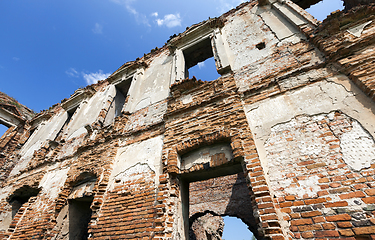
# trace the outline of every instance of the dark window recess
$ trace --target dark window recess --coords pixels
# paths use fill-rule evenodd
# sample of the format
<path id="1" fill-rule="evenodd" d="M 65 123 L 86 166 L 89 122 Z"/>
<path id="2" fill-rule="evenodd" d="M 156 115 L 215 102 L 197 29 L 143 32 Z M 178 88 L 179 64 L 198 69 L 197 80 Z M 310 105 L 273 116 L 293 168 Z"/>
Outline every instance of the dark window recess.
<path id="1" fill-rule="evenodd" d="M 84 240 L 88 238 L 88 225 L 90 221 L 91 217 L 92 211 L 90 207 L 93 200 L 93 197 L 83 197 L 81 198 L 69 200 L 69 239 L 74 240 Z"/>
<path id="2" fill-rule="evenodd" d="M 112 123 L 113 122 L 115 117 L 123 115 L 122 114 L 122 110 L 124 106 L 126 103 L 128 93 L 132 80 L 132 78 L 130 78 L 124 81 L 123 81 L 115 86 L 116 90 L 116 94 L 108 110 L 105 118 L 104 125 L 106 126 Z"/>
<path id="3" fill-rule="evenodd" d="M 260 50 L 265 48 L 265 46 L 266 46 L 264 42 L 261 42 L 257 44 L 256 47 L 256 48 Z"/>
<path id="4" fill-rule="evenodd" d="M 124 81 L 117 85 L 116 86 L 116 95 L 114 101 L 115 113 L 115 117 L 120 116 L 121 114 L 122 109 L 125 103 L 126 99 L 130 86 L 132 79 L 133 78 L 131 78 Z"/>
<path id="5" fill-rule="evenodd" d="M 61 140 L 62 134 L 67 127 L 69 123 L 71 120 L 71 119 L 78 107 L 78 106 L 74 108 L 69 110 L 70 111 L 67 111 L 68 116 L 66 121 L 65 122 L 63 126 L 58 133 L 55 138 L 55 141 L 57 141 Z"/>
<path id="6" fill-rule="evenodd" d="M 84 172 L 77 178 L 73 186 L 73 190 L 71 194 L 74 198 L 69 200 L 69 240 L 84 240 L 88 238 L 88 226 L 91 219 L 92 211 L 90 207 L 93 201 L 94 197 L 92 192 L 86 192 L 86 191 L 82 193 L 81 189 L 86 189 L 90 185 L 96 184 L 97 177 L 92 174 L 88 172 Z"/>
<path id="7" fill-rule="evenodd" d="M 25 185 L 25 186 L 22 187 L 18 189 L 9 197 L 8 201 L 9 203 L 12 207 L 12 219 L 17 214 L 22 205 L 28 202 L 31 197 L 33 197 L 37 196 L 40 191 L 41 190 L 37 188 L 33 188 Z"/>
<path id="8" fill-rule="evenodd" d="M 212 80 L 216 79 L 220 76 L 216 69 L 214 57 L 210 38 L 207 38 L 188 48 L 183 51 L 185 62 L 185 78 L 192 78 L 194 75 L 197 79 L 208 80 Z"/>

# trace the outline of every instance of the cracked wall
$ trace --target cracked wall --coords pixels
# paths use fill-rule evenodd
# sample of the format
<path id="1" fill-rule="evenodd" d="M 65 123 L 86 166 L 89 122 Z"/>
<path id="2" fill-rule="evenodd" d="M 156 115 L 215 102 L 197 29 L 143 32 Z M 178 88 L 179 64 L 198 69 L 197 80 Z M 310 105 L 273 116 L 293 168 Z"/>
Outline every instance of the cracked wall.
<path id="1" fill-rule="evenodd" d="M 184 32 L 171 38 L 166 45 L 123 65 L 106 79 L 76 91 L 67 99 L 9 129 L 0 140 L 0 184 L 0 238 L 5 239 L 68 239 L 75 231 L 72 216 L 78 213 L 76 201 L 84 201 L 86 224 L 82 233 L 88 239 L 189 239 L 189 230 L 191 226 L 196 238 L 204 235 L 219 238 L 223 227 L 221 216 L 238 216 L 259 239 L 375 239 L 374 144 L 375 122 L 373 54 L 374 44 L 374 5 L 354 7 L 351 11 L 334 13 L 321 24 L 290 0 L 248 1 L 217 18 L 212 18 L 190 27 Z M 185 67 L 184 50 L 193 51 L 202 42 L 211 48 L 200 52 L 213 54 L 220 77 L 210 82 L 184 78 Z M 13 217 L 12 198 L 24 194 L 25 201 Z M 28 194 L 24 189 L 34 189 L 36 196 Z M 120 91 L 122 95 L 121 101 L 115 97 Z"/>

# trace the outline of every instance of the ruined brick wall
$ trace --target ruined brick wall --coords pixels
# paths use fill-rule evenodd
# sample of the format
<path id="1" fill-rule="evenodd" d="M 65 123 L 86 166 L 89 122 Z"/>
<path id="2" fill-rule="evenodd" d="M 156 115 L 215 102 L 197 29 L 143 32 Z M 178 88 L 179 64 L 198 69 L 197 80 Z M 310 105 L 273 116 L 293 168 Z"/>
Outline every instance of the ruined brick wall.
<path id="1" fill-rule="evenodd" d="M 35 114 L 32 110 L 21 104 L 18 101 L 4 93 L 0 92 L 0 123 L 10 128 L 0 137 L 0 182 L 3 182 L 7 177 L 9 173 L 12 169 L 14 165 L 16 160 L 18 159 L 11 155 L 24 144 L 28 138 L 31 125 L 26 121 L 31 119 Z"/>
<path id="2" fill-rule="evenodd" d="M 375 77 L 373 67 L 373 61 L 374 55 L 373 50 L 375 29 L 375 3 L 365 6 L 357 7 L 346 13 L 338 12 L 329 16 L 323 23 L 312 39 L 322 51 L 328 56 L 328 61 L 333 63 L 370 97 L 374 100 L 374 81 Z"/>
<path id="3" fill-rule="evenodd" d="M 354 8 L 346 13 L 335 13 L 321 25 L 292 1 L 252 1 L 243 4 L 219 17 L 191 26 L 184 32 L 169 40 L 166 45 L 122 66 L 107 79 L 77 91 L 66 99 L 18 126 L 11 128 L 0 140 L 0 146 L 7 151 L 1 155 L 0 224 L 0 237 L 4 239 L 71 239 L 78 235 L 85 239 L 182 239 L 212 237 L 220 239 L 223 227 L 222 216 L 234 216 L 240 218 L 259 239 L 371 239 L 375 237 L 375 194 L 373 190 L 375 168 L 375 109 L 373 94 L 373 6 Z M 200 59 L 188 54 L 195 51 L 213 55 L 221 78 L 208 82 L 187 77 L 186 66 Z M 203 50 L 193 48 L 197 42 L 208 48 Z"/>

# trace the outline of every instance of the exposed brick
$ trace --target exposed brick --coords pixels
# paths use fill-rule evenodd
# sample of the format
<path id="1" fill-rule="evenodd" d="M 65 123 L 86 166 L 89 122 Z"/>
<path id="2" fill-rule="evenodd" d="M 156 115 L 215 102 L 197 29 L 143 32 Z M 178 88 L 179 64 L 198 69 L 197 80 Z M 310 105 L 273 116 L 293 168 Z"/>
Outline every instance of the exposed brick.
<path id="1" fill-rule="evenodd" d="M 327 216 L 325 217 L 327 221 L 331 222 L 334 221 L 344 221 L 351 220 L 351 216 L 348 214 L 337 214 L 339 215 Z"/>
<path id="2" fill-rule="evenodd" d="M 322 228 L 322 226 L 318 224 L 313 224 L 311 225 L 304 225 L 298 226 L 299 231 L 304 232 L 304 231 L 308 231 L 321 230 Z"/>
<path id="3" fill-rule="evenodd" d="M 373 234 L 375 233 L 375 226 L 370 226 L 366 227 L 363 227 L 353 228 L 354 233 L 357 235 Z"/>
<path id="4" fill-rule="evenodd" d="M 322 225 L 323 229 L 328 230 L 335 229 L 336 227 L 334 224 L 330 223 L 323 223 Z"/>
<path id="5" fill-rule="evenodd" d="M 326 230 L 322 231 L 315 231 L 314 234 L 316 238 L 327 237 L 339 237 L 339 232 L 334 230 Z"/>
<path id="6" fill-rule="evenodd" d="M 337 222 L 337 226 L 341 228 L 348 228 L 352 227 L 352 223 L 350 222 Z"/>
<path id="7" fill-rule="evenodd" d="M 375 197 L 365 197 L 367 198 L 362 198 L 362 201 L 366 203 L 367 204 L 374 204 L 375 202 Z"/>
<path id="8" fill-rule="evenodd" d="M 341 236 L 344 236 L 349 237 L 354 235 L 353 231 L 350 229 L 340 229 L 339 232 Z"/>
<path id="9" fill-rule="evenodd" d="M 309 212 L 301 212 L 301 216 L 305 218 L 319 216 L 323 214 L 319 211 L 311 211 Z"/>
<path id="10" fill-rule="evenodd" d="M 292 227 L 293 225 L 297 226 L 311 224 L 313 223 L 311 219 L 299 219 L 297 220 L 292 220 L 291 223 Z"/>
<path id="11" fill-rule="evenodd" d="M 314 223 L 318 223 L 325 222 L 326 221 L 324 217 L 313 217 L 313 219 Z"/>
<path id="12" fill-rule="evenodd" d="M 340 202 L 324 203 L 325 208 L 326 207 L 341 207 L 348 206 L 348 203 L 345 201 L 338 201 Z"/>
<path id="13" fill-rule="evenodd" d="M 338 196 L 342 199 L 358 198 L 365 197 L 365 194 L 362 192 L 360 191 L 356 191 L 358 192 L 353 192 L 345 194 L 342 194 Z"/>

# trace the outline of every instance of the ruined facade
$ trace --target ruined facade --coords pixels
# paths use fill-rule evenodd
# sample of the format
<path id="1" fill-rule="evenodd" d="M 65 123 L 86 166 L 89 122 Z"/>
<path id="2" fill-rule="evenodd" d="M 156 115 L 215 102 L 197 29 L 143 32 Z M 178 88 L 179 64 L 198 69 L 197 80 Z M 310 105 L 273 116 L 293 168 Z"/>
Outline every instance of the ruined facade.
<path id="1" fill-rule="evenodd" d="M 11 127 L 0 139 L 0 238 L 8 239 L 220 239 L 223 226 L 221 216 L 234 216 L 240 218 L 258 239 L 375 239 L 375 71 L 373 66 L 375 62 L 375 5 L 366 1 L 361 5 L 331 14 L 323 23 L 317 21 L 299 6 L 306 7 L 308 1 L 260 0 L 245 3 L 219 17 L 196 24 L 169 40 L 166 45 L 122 66 L 107 79 L 78 90 L 69 98 L 34 116 L 19 104 L 1 104 L 1 122 Z M 187 75 L 189 68 L 210 57 L 214 57 L 219 78 L 208 82 Z"/>

